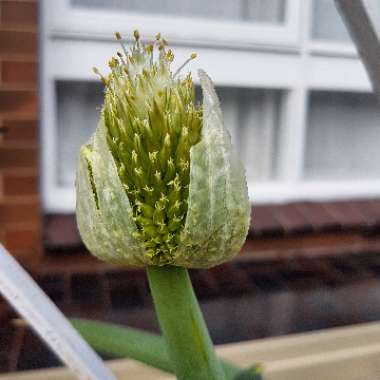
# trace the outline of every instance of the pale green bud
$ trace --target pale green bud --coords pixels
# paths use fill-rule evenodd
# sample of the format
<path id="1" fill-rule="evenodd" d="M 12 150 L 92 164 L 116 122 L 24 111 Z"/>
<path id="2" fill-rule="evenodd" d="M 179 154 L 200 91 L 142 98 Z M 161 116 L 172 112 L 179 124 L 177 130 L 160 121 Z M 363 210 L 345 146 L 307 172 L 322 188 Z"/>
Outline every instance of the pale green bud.
<path id="1" fill-rule="evenodd" d="M 106 77 L 100 76 L 106 86 L 104 103 L 99 124 L 90 142 L 81 148 L 77 172 L 77 218 L 79 230 L 84 242 L 90 251 L 100 259 L 127 265 L 173 265 L 191 268 L 211 267 L 232 258 L 240 249 L 245 240 L 249 226 L 250 210 L 244 170 L 231 144 L 230 136 L 224 127 L 219 102 L 212 83 L 204 71 L 198 71 L 203 94 L 203 106 L 196 105 L 194 88 L 190 74 L 183 78 L 177 76 L 184 65 L 173 75 L 170 68 L 174 56 L 171 50 L 166 50 L 166 41 L 157 36 L 158 58 L 154 57 L 155 45 L 144 45 L 137 30 L 134 34 L 136 41 L 128 54 L 123 44 L 123 52 L 108 62 L 112 72 Z M 117 39 L 121 42 L 121 36 L 117 33 Z M 194 53 L 189 60 L 195 58 Z"/>

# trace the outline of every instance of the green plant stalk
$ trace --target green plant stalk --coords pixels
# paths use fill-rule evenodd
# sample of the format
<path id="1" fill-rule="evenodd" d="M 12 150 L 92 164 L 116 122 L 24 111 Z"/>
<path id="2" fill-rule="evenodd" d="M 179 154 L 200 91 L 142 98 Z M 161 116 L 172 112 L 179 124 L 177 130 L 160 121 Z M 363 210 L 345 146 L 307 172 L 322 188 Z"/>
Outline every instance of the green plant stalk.
<path id="1" fill-rule="evenodd" d="M 160 336 L 133 328 L 95 321 L 80 319 L 70 319 L 73 325 L 87 342 L 96 350 L 105 353 L 118 357 L 127 357 L 170 373 L 173 373 L 173 368 L 167 354 L 164 340 Z"/>
<path id="2" fill-rule="evenodd" d="M 88 343 L 97 351 L 113 355 L 117 357 L 127 357 L 170 373 L 174 373 L 174 369 L 167 353 L 166 345 L 164 339 L 160 336 L 134 328 L 122 326 L 114 324 L 82 319 L 71 319 L 71 323 Z M 243 370 L 225 361 L 221 361 L 227 380 L 231 380 Z"/>
<path id="3" fill-rule="evenodd" d="M 156 266 L 148 266 L 147 271 L 149 283 L 161 329 L 167 345 L 167 350 L 175 371 L 178 380 L 226 380 L 225 374 L 220 362 L 217 357 L 191 283 L 187 270 L 183 268 L 171 266 L 160 267 Z"/>

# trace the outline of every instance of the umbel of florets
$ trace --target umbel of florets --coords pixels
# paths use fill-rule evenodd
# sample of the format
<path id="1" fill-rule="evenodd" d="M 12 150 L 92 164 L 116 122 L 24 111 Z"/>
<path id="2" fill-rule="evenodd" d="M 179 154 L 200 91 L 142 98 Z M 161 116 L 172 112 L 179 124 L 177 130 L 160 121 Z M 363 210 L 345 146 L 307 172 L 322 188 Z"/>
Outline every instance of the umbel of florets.
<path id="1" fill-rule="evenodd" d="M 134 31 L 135 42 L 128 52 L 119 33 L 115 34 L 123 50 L 109 61 L 111 72 L 105 77 L 95 68 L 105 86 L 105 98 L 98 126 L 90 142 L 82 147 L 77 172 L 77 217 L 80 233 L 89 250 L 101 259 L 129 265 L 175 265 L 187 267 L 208 267 L 223 262 L 237 253 L 246 237 L 249 220 L 249 207 L 244 172 L 231 144 L 229 136 L 223 125 L 219 103 L 208 75 L 201 71 L 199 75 L 203 92 L 203 106 L 197 105 L 191 74 L 181 77 L 180 72 L 188 61 L 195 58 L 195 53 L 173 74 L 170 67 L 175 56 L 160 35 L 156 35 L 156 42 L 147 45 L 140 41 L 139 33 Z"/>

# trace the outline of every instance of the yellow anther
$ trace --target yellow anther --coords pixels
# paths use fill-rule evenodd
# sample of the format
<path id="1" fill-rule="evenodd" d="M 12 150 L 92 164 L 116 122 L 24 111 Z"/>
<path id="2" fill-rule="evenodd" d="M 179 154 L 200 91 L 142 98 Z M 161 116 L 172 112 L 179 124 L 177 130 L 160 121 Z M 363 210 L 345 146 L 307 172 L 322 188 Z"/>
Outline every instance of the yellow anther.
<path id="1" fill-rule="evenodd" d="M 109 62 L 108 64 L 111 69 L 112 69 L 118 66 L 119 64 L 119 62 L 117 58 L 113 57 L 112 58 Z"/>
<path id="2" fill-rule="evenodd" d="M 197 56 L 197 54 L 196 53 L 192 53 L 190 57 L 191 59 L 195 59 Z"/>
<path id="3" fill-rule="evenodd" d="M 121 40 L 122 38 L 120 33 L 119 32 L 115 32 L 115 36 L 117 40 Z"/>
<path id="4" fill-rule="evenodd" d="M 155 37 L 157 41 L 161 39 L 161 33 L 157 33 Z"/>
<path id="5" fill-rule="evenodd" d="M 145 51 L 148 53 L 152 53 L 154 48 L 153 44 L 149 44 L 145 47 Z"/>
<path id="6" fill-rule="evenodd" d="M 138 41 L 140 39 L 140 35 L 138 30 L 134 30 L 133 35 L 136 41 Z"/>
<path id="7" fill-rule="evenodd" d="M 166 56 L 169 62 L 172 62 L 174 59 L 174 55 L 171 49 L 170 48 L 166 54 Z"/>

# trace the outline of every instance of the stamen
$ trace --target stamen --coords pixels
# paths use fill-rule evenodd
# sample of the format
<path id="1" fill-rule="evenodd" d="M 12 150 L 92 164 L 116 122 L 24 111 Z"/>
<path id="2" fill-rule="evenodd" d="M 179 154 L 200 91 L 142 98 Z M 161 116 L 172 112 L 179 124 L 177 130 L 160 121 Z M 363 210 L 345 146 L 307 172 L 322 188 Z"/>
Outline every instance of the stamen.
<path id="1" fill-rule="evenodd" d="M 149 43 L 151 44 L 146 45 L 144 48 L 147 54 L 150 54 L 150 65 L 152 68 L 153 64 L 153 55 L 154 47 L 153 43 Z"/>
<path id="2" fill-rule="evenodd" d="M 167 59 L 169 62 L 173 62 L 174 58 L 174 54 L 170 48 L 166 54 Z"/>
<path id="3" fill-rule="evenodd" d="M 126 65 L 126 63 L 121 52 L 120 53 L 118 50 L 117 55 L 121 61 L 124 66 Z"/>
<path id="4" fill-rule="evenodd" d="M 102 75 L 97 67 L 93 67 L 93 72 L 100 77 L 101 81 L 104 85 L 107 85 L 108 83 L 107 79 Z"/>
<path id="5" fill-rule="evenodd" d="M 119 63 L 119 62 L 115 57 L 111 57 L 113 58 L 108 62 L 109 67 L 112 69 L 117 67 Z"/>
<path id="6" fill-rule="evenodd" d="M 153 48 L 154 48 L 153 44 L 149 43 L 151 44 L 146 45 L 145 49 L 147 53 L 151 53 L 153 52 Z"/>
<path id="7" fill-rule="evenodd" d="M 116 32 L 115 35 L 116 38 L 119 42 L 123 51 L 124 54 L 127 58 L 128 54 L 128 53 L 126 49 L 122 40 L 121 34 L 118 32 Z"/>
<path id="8" fill-rule="evenodd" d="M 174 79 L 180 72 L 189 62 L 197 57 L 197 54 L 196 53 L 192 53 L 188 59 L 179 67 L 173 76 Z"/>

